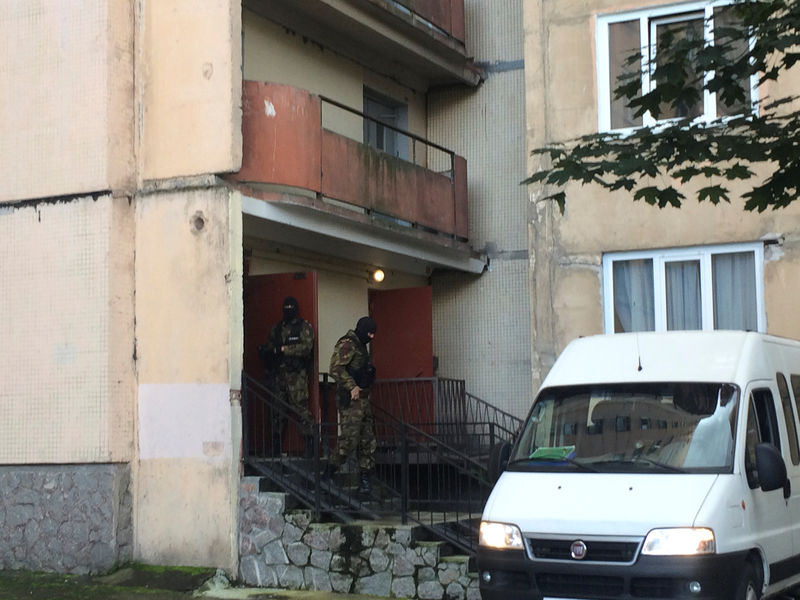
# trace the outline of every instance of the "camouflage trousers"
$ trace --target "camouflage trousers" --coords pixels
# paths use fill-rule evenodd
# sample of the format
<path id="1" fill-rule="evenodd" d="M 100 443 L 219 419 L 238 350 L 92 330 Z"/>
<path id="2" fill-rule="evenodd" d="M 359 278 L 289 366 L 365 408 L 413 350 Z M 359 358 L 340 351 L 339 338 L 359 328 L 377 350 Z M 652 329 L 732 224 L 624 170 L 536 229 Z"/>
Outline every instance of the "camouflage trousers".
<path id="1" fill-rule="evenodd" d="M 298 424 L 303 435 L 310 435 L 312 419 L 309 408 L 309 398 L 307 374 L 305 370 L 293 371 L 280 368 L 275 379 L 275 393 L 283 402 L 287 403 L 298 416 L 299 420 Z M 281 406 L 276 412 L 276 421 L 277 431 L 282 433 L 286 426 L 288 420 L 288 416 Z"/>
<path id="2" fill-rule="evenodd" d="M 354 451 L 360 470 L 371 471 L 375 464 L 374 456 L 377 445 L 374 430 L 374 419 L 368 391 L 361 394 L 358 400 L 352 400 L 347 408 L 339 408 L 339 433 L 336 447 L 330 457 L 331 464 L 338 469 Z"/>

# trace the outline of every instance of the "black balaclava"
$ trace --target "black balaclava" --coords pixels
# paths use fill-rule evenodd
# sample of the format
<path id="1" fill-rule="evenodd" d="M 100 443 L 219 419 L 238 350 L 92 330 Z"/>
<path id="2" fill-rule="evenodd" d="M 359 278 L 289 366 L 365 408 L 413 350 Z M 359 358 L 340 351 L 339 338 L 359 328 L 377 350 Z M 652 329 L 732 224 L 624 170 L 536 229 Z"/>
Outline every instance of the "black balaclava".
<path id="1" fill-rule="evenodd" d="M 367 345 L 370 341 L 369 333 L 375 333 L 377 329 L 377 326 L 374 320 L 369 317 L 361 317 L 357 323 L 355 330 L 356 335 L 363 345 Z"/>
<path id="2" fill-rule="evenodd" d="M 298 302 L 295 298 L 291 297 L 286 297 L 283 302 L 283 322 L 289 323 L 293 321 L 298 315 L 299 309 Z"/>

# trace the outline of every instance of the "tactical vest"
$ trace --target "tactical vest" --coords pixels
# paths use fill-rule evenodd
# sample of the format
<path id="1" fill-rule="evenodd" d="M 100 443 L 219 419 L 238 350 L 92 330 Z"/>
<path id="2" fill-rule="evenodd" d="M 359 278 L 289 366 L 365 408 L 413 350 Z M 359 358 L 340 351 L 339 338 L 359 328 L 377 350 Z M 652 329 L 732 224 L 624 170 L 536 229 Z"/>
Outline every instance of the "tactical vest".
<path id="1" fill-rule="evenodd" d="M 282 326 L 272 329 L 276 339 L 270 341 L 275 348 L 280 348 L 280 346 L 289 346 L 298 344 L 301 340 L 301 332 L 304 321 L 298 317 L 292 325 L 288 335 L 284 340 L 280 340 L 282 333 Z M 308 368 L 313 353 L 309 353 L 306 357 L 282 355 L 280 363 L 287 369 L 293 371 L 297 371 Z"/>
<path id="2" fill-rule="evenodd" d="M 357 386 L 362 389 L 369 389 L 374 382 L 376 373 L 374 365 L 372 364 L 371 357 L 365 345 L 355 336 L 345 336 L 352 340 L 358 350 L 353 360 L 346 368 L 347 371 L 354 380 Z"/>

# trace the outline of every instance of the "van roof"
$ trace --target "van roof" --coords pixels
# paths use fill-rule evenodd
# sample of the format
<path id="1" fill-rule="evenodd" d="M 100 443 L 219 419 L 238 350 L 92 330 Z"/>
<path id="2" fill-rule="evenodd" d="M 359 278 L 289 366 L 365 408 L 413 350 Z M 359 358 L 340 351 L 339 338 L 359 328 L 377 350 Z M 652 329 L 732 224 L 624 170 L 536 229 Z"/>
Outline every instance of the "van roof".
<path id="1" fill-rule="evenodd" d="M 675 331 L 671 332 L 649 332 L 597 335 L 573 340 L 563 351 L 544 380 L 542 387 L 599 383 L 658 381 L 736 382 L 743 378 L 749 380 L 755 377 L 773 377 L 775 369 L 766 362 L 768 348 L 777 344 L 795 349 L 797 359 L 800 364 L 800 342 L 754 332 L 736 331 Z"/>

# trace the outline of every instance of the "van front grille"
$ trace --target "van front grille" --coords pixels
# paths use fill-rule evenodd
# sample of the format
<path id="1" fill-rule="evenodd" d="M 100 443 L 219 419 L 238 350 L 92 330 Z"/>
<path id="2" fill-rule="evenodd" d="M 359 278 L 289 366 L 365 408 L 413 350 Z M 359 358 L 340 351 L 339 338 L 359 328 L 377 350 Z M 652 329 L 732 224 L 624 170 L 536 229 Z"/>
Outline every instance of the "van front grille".
<path id="1" fill-rule="evenodd" d="M 635 560 L 639 546 L 639 541 L 618 541 L 586 540 L 586 555 L 580 562 L 631 563 Z M 535 538 L 528 538 L 529 547 L 535 559 L 546 560 L 558 560 L 573 561 L 571 554 L 571 547 L 574 540 Z"/>
<path id="2" fill-rule="evenodd" d="M 535 577 L 538 589 L 546 596 L 583 598 L 598 597 L 610 598 L 623 594 L 624 582 L 623 577 L 590 576 L 583 576 L 549 573 L 537 573 Z"/>
<path id="3" fill-rule="evenodd" d="M 679 597 L 681 594 L 682 586 L 681 581 L 669 578 L 635 578 L 631 580 L 631 595 L 637 598 L 668 598 Z"/>

